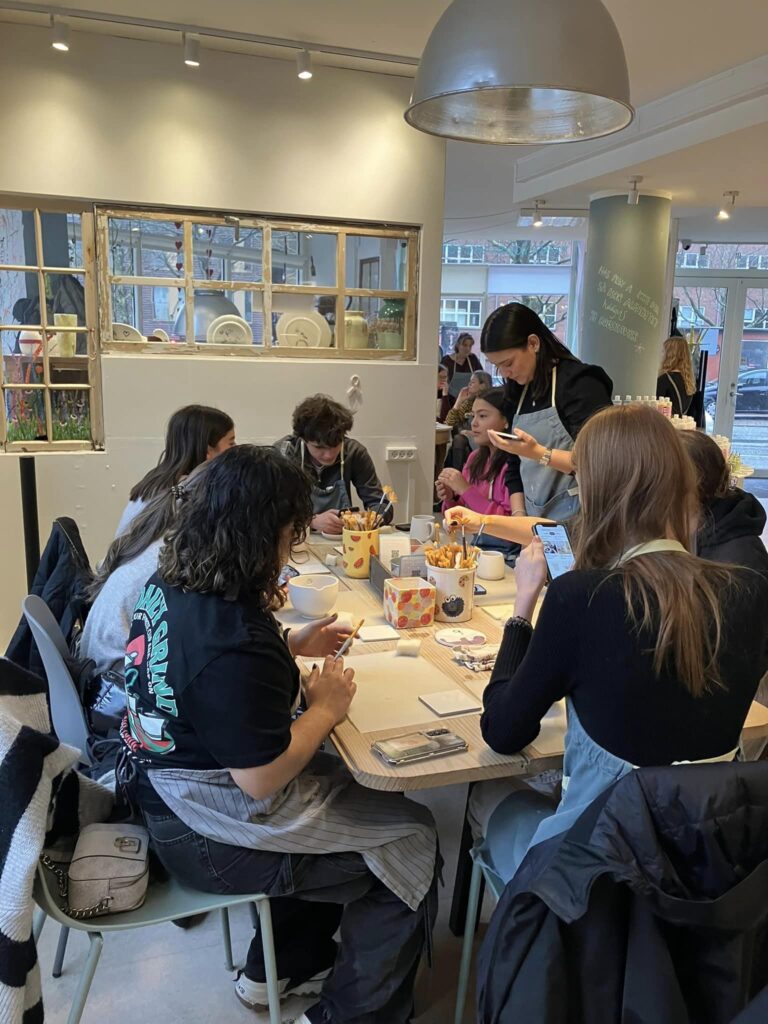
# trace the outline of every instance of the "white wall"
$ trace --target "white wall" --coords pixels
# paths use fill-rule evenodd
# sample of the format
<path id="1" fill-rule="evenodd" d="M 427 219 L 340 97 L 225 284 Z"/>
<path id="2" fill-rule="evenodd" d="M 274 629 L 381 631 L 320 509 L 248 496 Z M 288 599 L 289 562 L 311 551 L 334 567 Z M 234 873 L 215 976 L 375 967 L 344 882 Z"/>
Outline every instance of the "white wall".
<path id="1" fill-rule="evenodd" d="M 408 128 L 402 117 L 410 83 L 398 78 L 319 67 L 311 82 L 298 81 L 293 63 L 205 51 L 199 70 L 184 67 L 179 46 L 73 33 L 68 55 L 51 50 L 47 30 L 5 24 L 0 39 L 0 139 L 0 192 L 118 202 L 413 224 L 423 226 L 420 266 L 418 365 L 193 357 L 106 356 L 103 361 L 107 451 L 103 454 L 45 455 L 38 457 L 39 508 L 43 543 L 53 517 L 69 513 L 80 523 L 91 558 L 102 556 L 129 488 L 159 455 L 164 424 L 173 408 L 193 401 L 220 405 L 234 416 L 241 440 L 269 441 L 288 431 L 291 408 L 304 395 L 321 389 L 343 400 L 353 371 L 362 377 L 364 399 L 354 434 L 370 447 L 383 477 L 390 476 L 382 454 L 387 440 L 417 444 L 420 457 L 412 469 L 417 508 L 426 509 L 430 500 L 434 437 L 434 369 L 439 308 L 445 144 Z M 18 473 L 15 456 L 0 455 L 0 526 L 4 568 L 0 599 L 0 644 L 10 631 L 25 585 L 19 526 Z M 407 480 L 393 479 L 394 486 L 406 497 Z"/>

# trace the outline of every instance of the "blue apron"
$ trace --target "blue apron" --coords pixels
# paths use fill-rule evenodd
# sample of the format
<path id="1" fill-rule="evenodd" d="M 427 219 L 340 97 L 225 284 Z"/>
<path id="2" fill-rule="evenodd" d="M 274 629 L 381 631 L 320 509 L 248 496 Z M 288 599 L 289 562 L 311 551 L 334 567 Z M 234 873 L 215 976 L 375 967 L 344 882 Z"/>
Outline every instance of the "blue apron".
<path id="1" fill-rule="evenodd" d="M 551 466 L 544 466 L 532 459 L 520 458 L 520 471 L 527 515 L 563 522 L 572 518 L 579 509 L 578 489 L 574 475 L 562 473 Z M 551 407 L 526 413 L 520 411 L 530 385 L 524 387 L 512 422 L 511 431 L 519 428 L 532 436 L 546 448 L 570 451 L 573 447 L 574 442 L 559 416 L 555 403 L 557 365 L 552 368 Z"/>

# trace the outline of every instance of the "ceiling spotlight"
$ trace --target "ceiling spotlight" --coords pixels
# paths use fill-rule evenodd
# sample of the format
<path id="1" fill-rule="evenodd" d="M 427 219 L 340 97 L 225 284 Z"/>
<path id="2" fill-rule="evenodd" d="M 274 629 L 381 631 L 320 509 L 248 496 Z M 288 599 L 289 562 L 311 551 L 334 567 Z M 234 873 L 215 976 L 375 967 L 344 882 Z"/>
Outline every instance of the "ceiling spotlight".
<path id="1" fill-rule="evenodd" d="M 296 53 L 297 71 L 298 77 L 303 80 L 310 80 L 313 76 L 311 54 L 305 49 Z"/>
<path id="2" fill-rule="evenodd" d="M 536 200 L 533 206 L 535 206 L 532 223 L 534 228 L 539 228 L 543 226 L 543 217 L 541 211 L 541 207 L 545 205 L 545 201 L 541 200 Z"/>
<path id="3" fill-rule="evenodd" d="M 63 22 L 51 16 L 50 22 L 51 26 L 51 42 L 52 48 L 62 52 L 69 52 L 69 30 L 67 25 Z"/>
<path id="4" fill-rule="evenodd" d="M 200 67 L 200 42 L 197 36 L 184 33 L 182 35 L 184 50 L 184 64 L 190 67 Z"/>
<path id="5" fill-rule="evenodd" d="M 730 220 L 731 212 L 735 206 L 736 199 L 740 193 L 738 190 L 728 190 L 723 193 L 724 198 L 727 200 L 721 207 L 716 215 L 716 219 L 721 220 Z"/>
<path id="6" fill-rule="evenodd" d="M 635 176 L 629 179 L 630 186 L 627 197 L 627 201 L 628 205 L 637 206 L 639 203 L 640 194 L 638 190 L 638 184 L 643 181 L 643 176 Z"/>

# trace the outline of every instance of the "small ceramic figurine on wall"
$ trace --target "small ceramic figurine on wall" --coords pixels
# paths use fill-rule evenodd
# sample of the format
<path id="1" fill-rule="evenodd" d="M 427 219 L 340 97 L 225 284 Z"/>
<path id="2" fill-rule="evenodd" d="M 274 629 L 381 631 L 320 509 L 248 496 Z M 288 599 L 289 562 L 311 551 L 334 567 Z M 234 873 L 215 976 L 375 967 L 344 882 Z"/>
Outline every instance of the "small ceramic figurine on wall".
<path id="1" fill-rule="evenodd" d="M 350 408 L 353 413 L 357 411 L 362 404 L 363 400 L 361 381 L 359 375 L 353 374 L 350 378 L 350 386 L 347 390 L 347 397 Z"/>

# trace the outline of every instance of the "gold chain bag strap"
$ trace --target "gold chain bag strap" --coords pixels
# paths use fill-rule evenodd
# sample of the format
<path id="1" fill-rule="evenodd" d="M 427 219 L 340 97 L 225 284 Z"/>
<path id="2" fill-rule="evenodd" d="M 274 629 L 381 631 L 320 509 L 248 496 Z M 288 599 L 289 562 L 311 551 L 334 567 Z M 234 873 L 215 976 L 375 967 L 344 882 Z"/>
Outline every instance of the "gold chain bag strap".
<path id="1" fill-rule="evenodd" d="M 136 909 L 144 902 L 148 883 L 148 858 L 149 834 L 145 828 L 131 824 L 113 824 L 99 823 L 86 826 L 80 831 L 68 872 L 45 855 L 40 860 L 56 876 L 60 898 L 66 901 L 65 913 L 76 919 L 84 919 Z"/>

